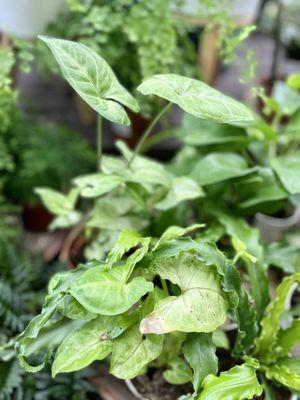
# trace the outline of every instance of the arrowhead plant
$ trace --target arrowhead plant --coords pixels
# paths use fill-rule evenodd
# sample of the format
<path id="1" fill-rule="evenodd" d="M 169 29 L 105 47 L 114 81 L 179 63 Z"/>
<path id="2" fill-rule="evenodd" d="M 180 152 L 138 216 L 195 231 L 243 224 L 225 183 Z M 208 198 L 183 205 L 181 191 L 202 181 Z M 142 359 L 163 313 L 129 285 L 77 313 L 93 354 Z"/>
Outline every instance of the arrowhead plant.
<path id="1" fill-rule="evenodd" d="M 38 188 L 37 192 L 45 205 L 55 216 L 51 229 L 68 228 L 81 224 L 85 227 L 86 239 L 84 251 L 86 262 L 75 269 L 54 275 L 49 284 L 49 289 L 41 313 L 32 320 L 16 341 L 16 350 L 24 369 L 34 372 L 41 369 L 53 354 L 52 375 L 81 370 L 95 361 L 106 360 L 113 375 L 124 380 L 132 379 L 152 368 L 161 369 L 168 383 L 179 385 L 188 384 L 191 391 L 180 399 L 213 400 L 234 400 L 251 399 L 266 393 L 275 393 L 279 384 L 291 392 L 300 391 L 300 365 L 292 350 L 300 341 L 299 313 L 290 299 L 300 279 L 298 268 L 299 247 L 291 245 L 286 238 L 280 243 L 264 244 L 259 232 L 251 223 L 258 211 L 271 214 L 299 204 L 300 159 L 298 150 L 293 150 L 299 139 L 299 109 L 293 112 L 287 125 L 279 127 L 278 118 L 286 108 L 276 107 L 276 123 L 269 125 L 246 106 L 199 81 L 174 74 L 159 74 L 145 80 L 138 88 L 140 94 L 160 97 L 166 101 L 165 106 L 149 126 L 133 151 L 122 142 L 117 143 L 119 156 L 101 155 L 101 169 L 92 174 L 74 178 L 69 193 L 62 194 L 46 188 Z M 89 105 L 103 118 L 123 124 L 131 123 L 125 108 L 137 111 L 139 107 L 136 101 L 119 83 L 114 73 L 102 57 L 82 44 L 46 37 L 40 37 L 50 48 L 68 82 Z M 185 112 L 182 126 L 162 133 L 166 136 L 179 138 L 184 145 L 168 165 L 146 157 L 142 153 L 151 143 L 151 130 L 172 106 L 176 105 Z M 270 303 L 268 271 L 272 267 L 287 275 L 282 282 L 276 281 L 277 295 Z M 64 322 L 69 332 L 59 344 L 45 341 L 48 331 L 57 329 Z M 226 363 L 220 350 L 226 351 Z M 76 207 L 79 199 L 83 207 Z"/>

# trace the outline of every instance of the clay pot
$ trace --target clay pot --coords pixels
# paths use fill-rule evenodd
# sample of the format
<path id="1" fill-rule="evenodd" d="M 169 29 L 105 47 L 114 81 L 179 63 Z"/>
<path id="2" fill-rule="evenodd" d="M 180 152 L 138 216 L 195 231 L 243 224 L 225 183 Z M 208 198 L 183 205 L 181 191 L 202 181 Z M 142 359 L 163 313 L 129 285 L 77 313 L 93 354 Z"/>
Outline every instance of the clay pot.
<path id="1" fill-rule="evenodd" d="M 46 232 L 50 223 L 54 217 L 43 207 L 43 205 L 38 204 L 36 205 L 23 205 L 22 217 L 25 230 L 36 232 Z"/>

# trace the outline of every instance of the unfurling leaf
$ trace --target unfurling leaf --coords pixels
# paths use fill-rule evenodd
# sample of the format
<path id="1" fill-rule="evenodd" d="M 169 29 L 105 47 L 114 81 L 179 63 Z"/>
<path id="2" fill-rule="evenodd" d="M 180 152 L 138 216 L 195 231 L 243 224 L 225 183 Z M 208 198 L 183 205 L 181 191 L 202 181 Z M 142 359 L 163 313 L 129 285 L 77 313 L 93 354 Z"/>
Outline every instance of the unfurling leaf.
<path id="1" fill-rule="evenodd" d="M 204 380 L 202 385 L 203 389 L 199 397 L 196 397 L 197 400 L 223 400 L 227 399 L 234 400 L 249 400 L 256 396 L 261 395 L 263 389 L 258 380 L 256 375 L 256 371 L 254 367 L 245 363 L 241 365 L 233 367 L 228 371 L 221 373 L 219 377 L 212 375 L 208 375 Z"/>
<path id="2" fill-rule="evenodd" d="M 110 121 L 122 124 L 129 125 L 130 121 L 122 105 L 128 107 L 138 113 L 139 107 L 137 102 L 131 95 L 118 81 L 115 75 L 106 61 L 93 50 L 82 44 L 66 40 L 59 39 L 43 36 L 39 38 L 44 41 L 49 47 L 56 59 L 62 71 L 64 76 L 77 93 L 97 112 Z"/>
<path id="3" fill-rule="evenodd" d="M 223 94 L 200 81 L 175 74 L 160 74 L 152 77 L 144 81 L 137 89 L 144 95 L 156 95 L 176 104 L 185 111 L 199 118 L 236 125 L 246 125 L 251 124 L 254 120 L 253 114 L 247 107 L 235 100 Z"/>
<path id="4" fill-rule="evenodd" d="M 214 330 L 224 323 L 227 317 L 227 305 L 222 293 L 221 280 L 217 272 L 215 267 L 203 264 L 195 254 L 186 253 L 176 257 L 162 258 L 156 262 L 155 271 L 161 278 L 166 279 L 179 286 L 182 292 L 178 297 L 174 296 L 170 296 L 158 302 L 155 307 L 153 312 L 142 320 L 140 327 L 142 333 L 154 333 L 159 334 L 172 332 L 177 330 L 183 332 L 210 332 Z"/>

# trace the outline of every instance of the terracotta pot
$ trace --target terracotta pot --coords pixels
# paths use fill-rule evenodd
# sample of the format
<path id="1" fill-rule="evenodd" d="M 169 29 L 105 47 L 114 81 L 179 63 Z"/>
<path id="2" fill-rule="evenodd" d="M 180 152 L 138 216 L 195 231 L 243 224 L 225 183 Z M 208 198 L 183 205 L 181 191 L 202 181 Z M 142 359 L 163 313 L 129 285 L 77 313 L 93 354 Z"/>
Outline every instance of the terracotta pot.
<path id="1" fill-rule="evenodd" d="M 23 222 L 25 230 L 36 232 L 46 232 L 50 223 L 53 219 L 53 217 L 42 205 L 38 204 L 38 205 L 23 205 L 22 216 Z"/>

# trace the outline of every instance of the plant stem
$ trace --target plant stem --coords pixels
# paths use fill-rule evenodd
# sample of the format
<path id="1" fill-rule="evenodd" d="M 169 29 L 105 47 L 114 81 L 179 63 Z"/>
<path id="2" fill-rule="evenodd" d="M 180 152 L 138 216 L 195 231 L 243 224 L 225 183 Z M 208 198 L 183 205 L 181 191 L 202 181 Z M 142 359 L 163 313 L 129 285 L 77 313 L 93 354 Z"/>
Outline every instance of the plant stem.
<path id="1" fill-rule="evenodd" d="M 102 152 L 102 118 L 100 114 L 98 114 L 97 123 L 97 170 L 100 171 L 101 171 Z"/>
<path id="2" fill-rule="evenodd" d="M 169 296 L 169 293 L 166 281 L 164 280 L 166 279 L 160 278 L 161 283 L 163 291 L 164 291 L 167 296 Z"/>
<path id="3" fill-rule="evenodd" d="M 149 125 L 143 134 L 134 151 L 130 160 L 129 161 L 128 166 L 131 166 L 132 162 L 133 162 L 135 157 L 139 154 L 145 142 L 149 135 L 152 131 L 154 127 L 162 116 L 171 108 L 172 104 L 173 103 L 168 103 L 157 115 Z"/>

